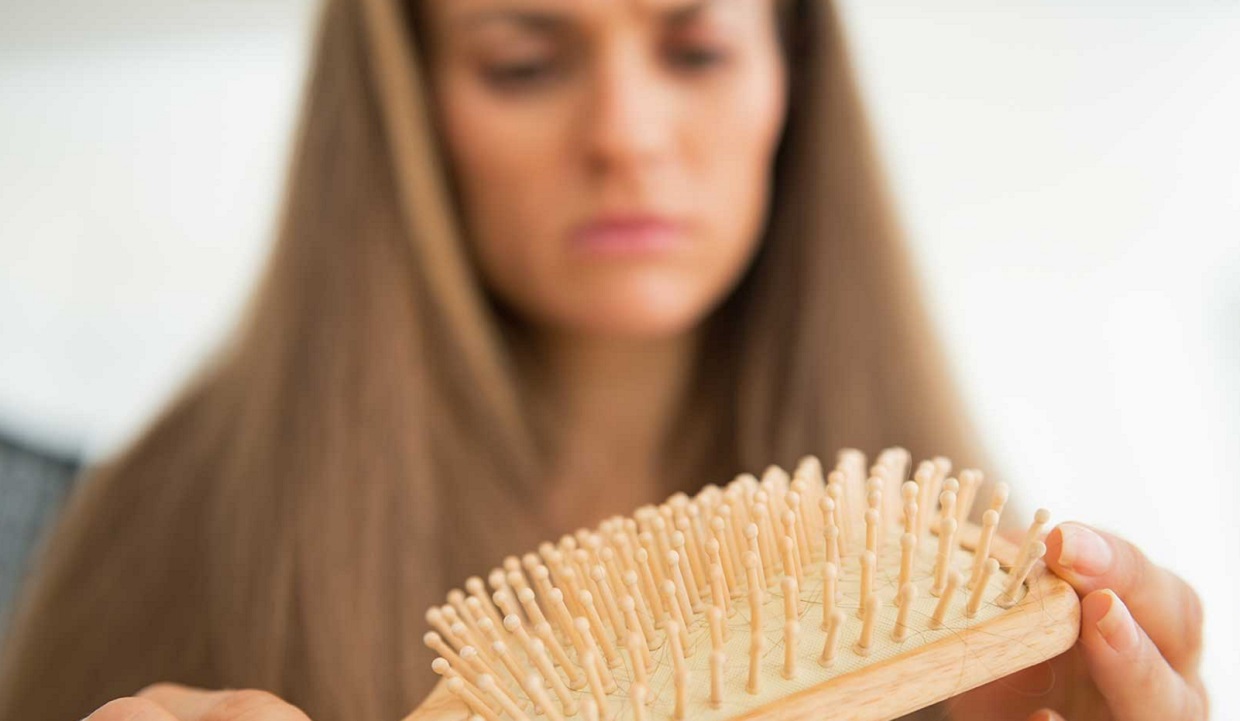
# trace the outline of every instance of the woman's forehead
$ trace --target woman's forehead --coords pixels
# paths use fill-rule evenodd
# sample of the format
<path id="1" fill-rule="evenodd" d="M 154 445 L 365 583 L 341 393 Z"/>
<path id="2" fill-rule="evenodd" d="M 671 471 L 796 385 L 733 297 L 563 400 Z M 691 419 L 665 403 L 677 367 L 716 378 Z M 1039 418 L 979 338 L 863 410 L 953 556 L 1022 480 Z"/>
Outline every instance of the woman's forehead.
<path id="1" fill-rule="evenodd" d="M 646 16 L 671 20 L 690 16 L 718 6 L 742 6 L 746 4 L 763 5 L 766 0 L 427 0 L 441 16 L 452 21 L 470 24 L 499 20 L 519 19 L 523 16 L 567 19 L 619 14 Z"/>

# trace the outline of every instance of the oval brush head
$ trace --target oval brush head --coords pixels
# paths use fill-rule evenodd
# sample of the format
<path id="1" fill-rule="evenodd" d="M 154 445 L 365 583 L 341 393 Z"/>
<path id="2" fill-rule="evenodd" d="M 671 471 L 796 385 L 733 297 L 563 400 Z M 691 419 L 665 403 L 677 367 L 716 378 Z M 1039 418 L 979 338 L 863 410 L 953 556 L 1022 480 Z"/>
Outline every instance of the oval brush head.
<path id="1" fill-rule="evenodd" d="M 406 721 L 567 719 L 732 721 L 840 718 L 873 721 L 898 717 L 1062 653 L 1076 641 L 1080 610 L 1074 590 L 1039 565 L 1048 513 L 1039 509 L 1018 547 L 995 534 L 1009 494 L 1004 484 L 996 485 L 975 514 L 983 475 L 967 468 L 951 478 L 951 463 L 942 457 L 920 463 L 910 480 L 910 454 L 896 447 L 882 452 L 870 469 L 860 451 L 843 450 L 825 480 L 817 458 L 804 457 L 792 476 L 772 465 L 760 479 L 743 473 L 725 487 L 708 486 L 693 498 L 678 493 L 662 505 L 639 508 L 631 518 L 615 517 L 527 553 L 449 593 L 445 604 L 428 610 L 426 642 L 439 656 L 431 667 L 445 679 Z"/>

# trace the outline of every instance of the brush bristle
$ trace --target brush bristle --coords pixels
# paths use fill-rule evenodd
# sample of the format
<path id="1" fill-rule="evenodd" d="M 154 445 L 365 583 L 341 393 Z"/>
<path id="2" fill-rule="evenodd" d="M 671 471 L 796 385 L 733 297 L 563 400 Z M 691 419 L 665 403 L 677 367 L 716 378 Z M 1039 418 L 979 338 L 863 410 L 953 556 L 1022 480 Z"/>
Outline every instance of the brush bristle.
<path id="1" fill-rule="evenodd" d="M 432 666 L 476 717 L 525 721 L 544 713 L 552 721 L 574 718 L 719 720 L 733 718 L 802 690 L 905 653 L 1001 615 L 1022 598 L 1027 578 L 1046 549 L 1040 538 L 1048 518 L 1040 509 L 1013 564 L 1002 569 L 988 552 L 1009 491 L 996 485 L 979 527 L 968 521 L 983 482 L 981 472 L 967 468 L 951 478 L 951 462 L 941 457 L 922 462 L 913 473 L 907 450 L 885 449 L 870 468 L 861 452 L 844 449 L 826 480 L 816 457 L 802 458 L 792 475 L 773 465 L 758 478 L 744 473 L 725 486 L 707 486 L 693 498 L 677 493 L 664 504 L 637 509 L 632 518 L 612 517 L 592 530 L 579 530 L 520 558 L 510 557 L 486 579 L 472 578 L 425 615 L 433 629 L 425 641 L 439 656 Z"/>

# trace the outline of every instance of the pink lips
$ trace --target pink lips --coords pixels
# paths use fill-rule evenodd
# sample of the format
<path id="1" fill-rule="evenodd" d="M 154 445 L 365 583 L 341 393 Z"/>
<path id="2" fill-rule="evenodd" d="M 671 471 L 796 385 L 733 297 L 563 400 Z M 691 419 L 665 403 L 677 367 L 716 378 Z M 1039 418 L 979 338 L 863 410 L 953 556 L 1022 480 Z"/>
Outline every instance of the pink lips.
<path id="1" fill-rule="evenodd" d="M 643 256 L 665 252 L 673 249 L 685 239 L 685 230 L 683 224 L 664 217 L 648 215 L 602 217 L 579 227 L 571 236 L 571 245 L 575 251 L 591 255 L 610 257 Z"/>

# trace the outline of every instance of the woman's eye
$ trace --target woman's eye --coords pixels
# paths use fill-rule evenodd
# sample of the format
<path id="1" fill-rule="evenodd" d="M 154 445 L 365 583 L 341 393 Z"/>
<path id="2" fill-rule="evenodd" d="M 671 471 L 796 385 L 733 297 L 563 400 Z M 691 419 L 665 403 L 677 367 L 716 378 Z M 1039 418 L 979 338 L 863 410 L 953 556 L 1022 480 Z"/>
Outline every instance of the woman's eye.
<path id="1" fill-rule="evenodd" d="M 670 61 L 678 68 L 689 71 L 703 71 L 723 64 L 727 59 L 727 53 L 718 49 L 706 47 L 686 47 L 674 49 L 670 53 Z"/>
<path id="2" fill-rule="evenodd" d="M 516 89 L 536 85 L 549 79 L 554 75 L 555 69 L 554 62 L 539 60 L 495 64 L 484 68 L 483 74 L 487 82 L 498 89 Z"/>

